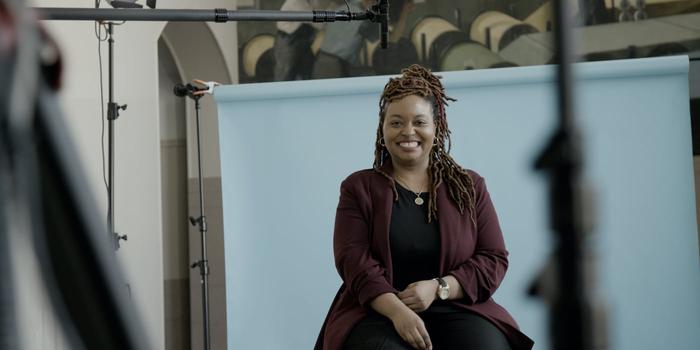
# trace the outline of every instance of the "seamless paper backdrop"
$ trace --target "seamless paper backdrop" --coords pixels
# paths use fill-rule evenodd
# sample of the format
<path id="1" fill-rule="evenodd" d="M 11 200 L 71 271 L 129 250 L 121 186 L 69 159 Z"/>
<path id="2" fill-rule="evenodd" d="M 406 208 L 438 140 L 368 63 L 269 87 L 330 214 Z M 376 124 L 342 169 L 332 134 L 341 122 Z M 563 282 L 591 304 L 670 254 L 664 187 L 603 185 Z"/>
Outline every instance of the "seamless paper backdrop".
<path id="1" fill-rule="evenodd" d="M 228 349 L 311 349 L 341 280 L 335 270 L 332 252 L 332 235 L 340 182 L 353 171 L 371 167 L 378 117 L 378 98 L 388 76 L 225 86 L 217 89 L 220 131 L 226 262 Z M 700 342 L 700 278 L 695 211 L 686 56 L 577 64 L 577 116 L 585 144 L 586 178 L 595 190 L 596 231 L 592 241 L 597 250 L 599 290 L 607 306 L 611 349 L 696 349 Z M 459 99 L 446 109 L 453 138 L 452 154 L 462 165 L 483 174 L 497 210 L 510 256 L 510 269 L 494 298 L 511 312 L 525 333 L 535 340 L 537 349 L 547 349 L 546 306 L 540 301 L 527 298 L 525 291 L 550 254 L 552 235 L 547 224 L 546 177 L 533 171 L 531 165 L 555 127 L 555 77 L 552 65 L 443 73 L 448 95 Z"/>

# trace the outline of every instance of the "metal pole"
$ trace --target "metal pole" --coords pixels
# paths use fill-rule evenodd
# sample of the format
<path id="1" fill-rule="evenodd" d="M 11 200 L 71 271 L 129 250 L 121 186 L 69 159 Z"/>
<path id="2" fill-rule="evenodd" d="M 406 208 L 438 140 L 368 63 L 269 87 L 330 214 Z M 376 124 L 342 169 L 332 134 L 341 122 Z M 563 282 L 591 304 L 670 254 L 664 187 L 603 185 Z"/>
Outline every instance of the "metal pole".
<path id="1" fill-rule="evenodd" d="M 550 193 L 552 224 L 557 238 L 558 246 L 554 249 L 557 262 L 557 273 L 558 289 L 556 299 L 551 305 L 550 332 L 555 350 L 591 350 L 590 327 L 585 321 L 586 311 L 583 275 L 581 239 L 583 233 L 580 225 L 579 186 L 582 163 L 579 141 L 572 114 L 572 78 L 571 74 L 572 46 L 571 23 L 568 8 L 570 3 L 565 0 L 557 0 L 553 2 L 555 14 L 555 28 L 554 33 L 557 59 L 559 129 L 555 131 L 558 150 L 563 153 L 551 164 Z"/>
<path id="2" fill-rule="evenodd" d="M 192 268 L 199 266 L 201 279 L 203 315 L 203 334 L 204 350 L 210 350 L 210 344 L 209 308 L 208 283 L 209 268 L 208 264 L 206 236 L 207 232 L 206 218 L 204 215 L 204 196 L 202 172 L 201 142 L 200 139 L 200 101 L 200 96 L 195 97 L 196 125 L 197 143 L 198 165 L 199 195 L 199 202 L 200 216 L 198 219 L 190 218 L 192 224 L 198 223 L 199 227 L 201 242 L 201 260 L 191 265 Z"/>
<path id="3" fill-rule="evenodd" d="M 556 51 L 558 92 L 557 101 L 559 123 L 549 143 L 535 163 L 536 169 L 547 170 L 549 177 L 550 223 L 555 236 L 554 258 L 556 265 L 556 289 L 551 297 L 545 296 L 549 305 L 549 329 L 553 350 L 591 350 L 598 339 L 594 339 L 593 325 L 592 284 L 592 265 L 584 263 L 586 258 L 590 258 L 584 237 L 586 233 L 582 220 L 582 195 L 581 172 L 583 165 L 580 139 L 573 117 L 573 100 L 572 67 L 573 57 L 570 12 L 568 8 L 570 1 L 562 0 L 553 1 L 555 26 L 554 33 Z"/>
<path id="4" fill-rule="evenodd" d="M 573 62 L 571 45 L 573 38 L 571 34 L 571 22 L 568 15 L 568 10 L 569 4 L 565 1 L 561 0 L 557 0 L 553 2 L 555 9 L 555 20 L 557 24 L 554 33 L 558 59 L 557 70 L 558 85 L 559 91 L 558 98 L 558 102 L 560 122 L 559 130 L 573 130 L 574 126 L 572 122 L 572 106 L 571 93 L 572 89 L 571 70 L 571 63 Z"/>
<path id="5" fill-rule="evenodd" d="M 325 10 L 303 11 L 250 10 L 242 10 L 232 11 L 225 9 L 124 9 L 65 8 L 57 8 L 37 7 L 33 8 L 39 13 L 41 19 L 48 20 L 76 20 L 99 21 L 116 21 L 120 20 L 135 21 L 174 21 L 217 22 L 240 21 L 291 21 L 314 22 L 326 22 L 360 20 L 374 20 L 376 16 L 371 12 L 323 11 Z"/>
<path id="6" fill-rule="evenodd" d="M 109 234 L 113 240 L 115 250 L 120 248 L 119 240 L 127 240 L 127 236 L 118 234 L 115 229 L 115 174 L 115 120 L 118 118 L 120 109 L 126 110 L 127 105 L 120 106 L 114 99 L 114 42 L 113 33 L 114 27 L 112 22 L 107 24 L 109 56 L 108 78 L 109 82 L 108 93 L 109 97 L 108 102 L 108 196 L 108 222 Z"/>
<path id="7" fill-rule="evenodd" d="M 108 96 L 108 160 L 108 219 L 109 233 L 114 240 L 116 235 L 114 221 L 114 206 L 115 200 L 114 196 L 115 192 L 114 187 L 114 149 L 115 145 L 114 132 L 114 122 L 117 116 L 115 112 L 114 91 L 114 50 L 113 27 L 113 23 L 108 23 L 107 27 L 108 37 L 108 71 L 109 89 Z M 115 239 L 115 251 L 119 246 L 118 239 Z"/>

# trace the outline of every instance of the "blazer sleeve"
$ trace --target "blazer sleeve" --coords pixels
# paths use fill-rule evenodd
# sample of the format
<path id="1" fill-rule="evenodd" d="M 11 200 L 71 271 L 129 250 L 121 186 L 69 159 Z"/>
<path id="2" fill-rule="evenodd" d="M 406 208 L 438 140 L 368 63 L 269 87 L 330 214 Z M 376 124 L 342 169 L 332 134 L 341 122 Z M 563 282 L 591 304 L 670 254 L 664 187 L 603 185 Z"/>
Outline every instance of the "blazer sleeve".
<path id="1" fill-rule="evenodd" d="M 334 234 L 334 254 L 336 266 L 340 276 L 352 294 L 358 298 L 358 302 L 364 307 L 369 307 L 369 303 L 376 297 L 385 293 L 398 293 L 385 278 L 385 267 L 372 256 L 370 246 L 370 226 L 369 210 L 362 211 L 359 197 L 364 193 L 364 199 L 369 201 L 369 196 L 360 184 L 345 180 L 341 185 L 341 193 L 336 215 Z"/>
<path id="2" fill-rule="evenodd" d="M 507 252 L 495 209 L 488 192 L 483 178 L 477 175 L 477 180 L 475 184 L 477 233 L 475 249 L 472 257 L 450 272 L 459 282 L 464 292 L 464 302 L 471 304 L 485 302 L 493 295 L 503 279 L 508 266 Z"/>

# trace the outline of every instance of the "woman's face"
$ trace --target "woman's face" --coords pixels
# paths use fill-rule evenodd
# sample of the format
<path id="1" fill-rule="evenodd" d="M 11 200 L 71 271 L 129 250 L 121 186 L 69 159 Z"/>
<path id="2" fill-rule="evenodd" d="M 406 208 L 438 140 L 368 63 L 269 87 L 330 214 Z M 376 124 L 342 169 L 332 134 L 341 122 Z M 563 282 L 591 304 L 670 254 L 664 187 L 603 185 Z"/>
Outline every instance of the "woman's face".
<path id="1" fill-rule="evenodd" d="M 435 127 L 432 104 L 426 99 L 417 95 L 409 95 L 401 99 L 389 103 L 386 109 L 382 130 L 385 144 L 394 164 L 409 166 L 423 165 L 428 167 L 430 152 L 433 146 L 435 135 Z"/>

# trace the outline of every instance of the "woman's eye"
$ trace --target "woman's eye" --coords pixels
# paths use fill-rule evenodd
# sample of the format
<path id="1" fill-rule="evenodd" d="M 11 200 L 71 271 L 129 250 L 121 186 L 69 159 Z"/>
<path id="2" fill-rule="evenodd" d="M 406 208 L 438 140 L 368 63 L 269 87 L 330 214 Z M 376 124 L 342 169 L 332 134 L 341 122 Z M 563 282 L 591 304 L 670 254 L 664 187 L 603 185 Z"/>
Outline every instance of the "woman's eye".
<path id="1" fill-rule="evenodd" d="M 396 127 L 402 126 L 401 125 L 401 123 L 397 121 L 395 121 L 391 123 L 391 126 Z"/>

